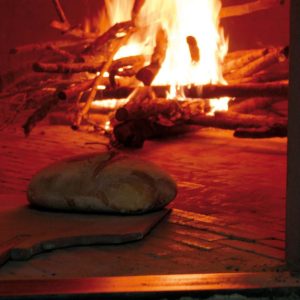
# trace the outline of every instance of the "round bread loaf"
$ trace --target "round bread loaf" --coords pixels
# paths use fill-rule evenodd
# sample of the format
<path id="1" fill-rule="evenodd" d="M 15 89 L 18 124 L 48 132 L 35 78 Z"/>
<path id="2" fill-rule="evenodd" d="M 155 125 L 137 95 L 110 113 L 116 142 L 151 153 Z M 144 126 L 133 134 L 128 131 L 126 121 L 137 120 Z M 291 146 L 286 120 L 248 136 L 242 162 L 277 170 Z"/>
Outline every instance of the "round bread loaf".
<path id="1" fill-rule="evenodd" d="M 48 166 L 40 171 L 32 178 L 28 188 L 27 196 L 30 203 L 41 207 L 54 209 L 76 211 L 129 213 L 129 214 L 146 212 L 156 210 L 162 208 L 175 198 L 177 190 L 175 181 L 164 171 L 159 167 L 152 163 L 113 152 L 106 152 L 101 154 L 93 154 L 75 157 L 58 162 Z"/>

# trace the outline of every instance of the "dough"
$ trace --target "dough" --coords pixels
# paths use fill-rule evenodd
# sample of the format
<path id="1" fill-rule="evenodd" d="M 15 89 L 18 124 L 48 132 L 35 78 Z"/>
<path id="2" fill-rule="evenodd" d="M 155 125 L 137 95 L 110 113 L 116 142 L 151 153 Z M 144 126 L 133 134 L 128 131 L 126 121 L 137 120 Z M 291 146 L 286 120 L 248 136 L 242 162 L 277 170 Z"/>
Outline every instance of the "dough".
<path id="1" fill-rule="evenodd" d="M 175 198 L 177 191 L 176 183 L 167 173 L 153 163 L 114 152 L 106 152 L 99 154 L 93 154 L 75 157 L 58 162 L 46 167 L 33 176 L 29 185 L 27 195 L 30 203 L 41 207 L 54 209 L 76 211 L 129 213 L 129 214 L 146 212 L 156 210 L 162 208 Z"/>

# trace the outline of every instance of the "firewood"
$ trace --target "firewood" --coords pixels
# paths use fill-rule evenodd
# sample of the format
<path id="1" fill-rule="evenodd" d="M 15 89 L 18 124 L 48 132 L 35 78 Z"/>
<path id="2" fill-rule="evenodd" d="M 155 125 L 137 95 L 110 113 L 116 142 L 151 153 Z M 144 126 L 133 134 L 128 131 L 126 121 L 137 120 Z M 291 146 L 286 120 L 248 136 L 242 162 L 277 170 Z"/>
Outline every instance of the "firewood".
<path id="1" fill-rule="evenodd" d="M 184 88 L 185 94 L 187 97 L 194 98 L 209 98 L 232 97 L 257 97 L 255 96 L 264 97 L 286 97 L 288 94 L 288 82 L 282 81 L 283 82 L 260 83 L 256 83 L 229 85 L 214 85 L 210 84 L 201 86 L 193 86 Z"/>
<path id="2" fill-rule="evenodd" d="M 70 61 L 75 61 L 77 57 L 77 56 L 73 54 L 68 51 L 61 49 L 57 47 L 52 44 L 53 45 L 49 45 L 45 48 L 48 50 L 52 51 L 52 52 L 61 56 L 65 58 Z"/>
<path id="3" fill-rule="evenodd" d="M 192 64 L 193 63 L 198 63 L 200 60 L 200 50 L 198 46 L 197 41 L 194 36 L 189 36 L 186 38 L 187 44 L 188 44 L 191 57 Z"/>
<path id="4" fill-rule="evenodd" d="M 168 43 L 168 39 L 167 34 L 165 30 L 161 28 L 159 28 L 156 34 L 156 45 L 154 49 L 153 53 L 151 57 L 151 61 L 149 65 L 143 68 L 136 74 L 136 78 L 143 82 L 146 85 L 151 85 L 151 84 L 161 67 L 161 66 L 165 59 Z"/>
<path id="5" fill-rule="evenodd" d="M 231 81 L 229 80 L 241 78 L 248 77 L 261 70 L 268 67 L 277 62 L 278 62 L 285 57 L 284 50 L 284 49 L 278 50 L 280 49 L 273 49 L 275 50 L 270 50 L 267 54 L 253 61 L 242 68 L 226 76 L 226 80 Z"/>
<path id="6" fill-rule="evenodd" d="M 105 59 L 104 56 L 102 61 L 95 63 L 46 63 L 38 62 L 34 63 L 32 67 L 35 72 L 60 73 L 66 73 L 64 74 L 73 73 L 78 73 L 83 72 L 96 73 L 100 71 L 103 67 L 105 63 Z M 141 67 L 144 63 L 144 56 L 140 55 L 136 56 L 132 56 L 119 59 L 112 62 L 108 72 L 113 72 L 117 75 L 124 76 L 128 76 L 132 73 L 132 77 L 135 73 L 137 68 Z M 132 69 L 134 71 L 129 71 Z"/>
<path id="7" fill-rule="evenodd" d="M 185 122 L 188 124 L 199 125 L 208 127 L 212 127 L 226 129 L 250 128 L 258 128 L 265 127 L 272 128 L 277 127 L 283 130 L 287 128 L 287 119 L 280 117 L 277 118 L 260 115 L 240 114 L 241 113 L 232 112 L 226 111 L 228 112 L 216 112 L 214 116 L 206 115 L 202 115 L 194 116 L 189 120 Z"/>
<path id="8" fill-rule="evenodd" d="M 282 101 L 283 98 L 277 97 L 257 97 L 253 98 L 249 98 L 242 101 L 236 104 L 234 100 L 232 106 L 230 106 L 229 110 L 233 112 L 244 113 L 250 113 L 256 109 L 260 109 L 265 108 L 277 102 Z"/>
<path id="9" fill-rule="evenodd" d="M 133 29 L 133 22 L 131 21 L 127 21 L 125 22 L 117 23 L 105 32 L 92 43 L 83 51 L 82 55 L 96 55 L 107 42 L 113 39 L 120 37 L 119 35 L 123 35 L 127 33 L 132 27 Z"/>
<path id="10" fill-rule="evenodd" d="M 93 39 L 97 38 L 97 34 L 92 32 L 86 32 L 77 26 L 72 27 L 68 24 L 55 20 L 53 20 L 50 25 L 51 27 L 60 31 L 65 35 L 75 37 L 81 39 Z"/>
<path id="11" fill-rule="evenodd" d="M 55 94 L 48 96 L 45 98 L 43 103 L 41 107 L 40 107 L 30 116 L 22 127 L 23 127 L 24 133 L 27 137 L 28 136 L 37 123 L 43 120 L 52 109 L 57 105 L 60 100 Z"/>
<path id="12" fill-rule="evenodd" d="M 284 69 L 279 69 L 275 70 L 272 68 L 273 69 L 264 70 L 257 73 L 252 76 L 252 80 L 255 82 L 268 82 L 277 81 L 288 80 L 289 78 L 289 72 L 288 68 Z"/>
<path id="13" fill-rule="evenodd" d="M 133 80 L 133 86 L 130 86 L 131 82 L 130 81 L 135 79 L 133 78 L 135 77 L 125 77 L 123 78 L 119 78 L 116 80 L 116 84 L 121 86 L 114 88 L 116 87 L 112 87 L 106 86 L 106 88 L 104 89 L 98 89 L 95 98 L 96 99 L 100 100 L 105 99 L 123 99 L 129 97 L 129 96 L 132 92 L 132 90 L 136 88 L 136 84 Z M 104 78 L 104 86 L 107 79 L 108 78 Z"/>
<path id="14" fill-rule="evenodd" d="M 30 64 L 26 64 L 24 65 L 19 67 L 19 68 L 15 70 L 11 70 L 5 73 L 1 74 L 0 75 L 0 92 L 3 91 L 15 83 L 18 79 L 23 78 L 23 76 L 28 75 L 28 74 L 31 70 Z"/>
<path id="15" fill-rule="evenodd" d="M 72 73 L 76 73 L 85 72 L 96 73 L 100 71 L 104 64 L 104 57 L 102 62 L 97 64 L 77 63 L 45 63 L 37 62 L 32 65 L 32 69 L 36 72 L 58 73 L 66 73 L 64 74 Z"/>
<path id="16" fill-rule="evenodd" d="M 60 21 L 63 23 L 68 24 L 70 27 L 70 24 L 67 18 L 61 5 L 60 0 L 52 0 L 53 3 L 57 13 Z"/>
<path id="17" fill-rule="evenodd" d="M 247 14 L 253 13 L 257 11 L 264 10 L 272 8 L 281 4 L 281 0 L 257 0 L 249 3 L 224 7 L 222 9 L 220 15 L 221 18 L 225 18 L 237 16 L 241 16 Z"/>
<path id="18" fill-rule="evenodd" d="M 145 57 L 142 55 L 138 55 L 136 56 L 126 57 L 113 61 L 112 65 L 109 71 L 110 84 L 114 87 L 115 87 L 119 84 L 117 84 L 118 79 L 116 79 L 116 76 L 131 77 L 135 76 L 140 69 L 144 66 L 145 61 Z"/>
<path id="19" fill-rule="evenodd" d="M 113 130 L 115 142 L 126 147 L 135 148 L 141 148 L 145 140 L 156 138 L 164 137 L 176 134 L 181 134 L 191 130 L 192 128 L 188 125 L 195 125 L 207 127 L 212 127 L 226 129 L 232 129 L 237 130 L 235 134 L 238 136 L 251 132 L 254 137 L 263 137 L 286 136 L 287 130 L 287 118 L 278 118 L 240 114 L 229 112 L 218 112 L 215 116 L 211 116 L 203 114 L 191 115 L 189 119 L 180 119 L 181 122 L 173 123 L 173 125 L 167 125 L 161 124 L 154 119 L 148 118 L 131 119 L 124 122 L 118 123 L 115 125 Z"/>
<path id="20" fill-rule="evenodd" d="M 203 114 L 209 110 L 209 102 L 202 99 L 184 101 L 172 100 L 160 98 L 155 98 L 150 95 L 146 97 L 139 101 L 132 100 L 127 102 L 124 106 L 116 110 L 115 116 L 116 120 L 122 122 L 135 119 L 150 119 L 162 125 L 167 125 L 165 124 L 173 125 L 178 122 L 182 122 L 182 121 L 190 118 L 194 115 Z"/>
<path id="21" fill-rule="evenodd" d="M 287 128 L 285 127 L 277 126 L 275 125 L 274 127 L 270 127 L 250 128 L 239 128 L 235 130 L 234 135 L 235 137 L 242 138 L 262 138 L 281 137 L 286 137 L 287 135 Z"/>
<path id="22" fill-rule="evenodd" d="M 64 89 L 62 89 L 58 90 L 56 94 L 59 99 L 64 100 L 69 100 L 75 97 L 80 93 L 83 91 L 88 91 L 91 87 L 93 83 L 93 80 L 88 80 L 77 84 L 76 83 Z"/>
<path id="23" fill-rule="evenodd" d="M 145 2 L 145 0 L 135 0 L 134 3 L 131 14 L 131 18 L 134 24 L 136 23 L 137 15 L 138 17 L 139 13 L 143 6 Z"/>
<path id="24" fill-rule="evenodd" d="M 145 86 L 147 87 L 139 87 L 134 90 L 128 98 L 128 102 L 127 103 L 124 107 L 117 109 L 116 113 L 115 114 L 115 118 L 119 121 L 125 121 L 129 119 L 129 115 L 136 111 L 140 109 L 142 109 L 142 103 L 148 99 L 154 99 L 155 95 L 151 87 Z M 147 109 L 146 106 L 145 109 Z"/>
<path id="25" fill-rule="evenodd" d="M 134 28 L 130 28 L 132 29 L 129 29 L 126 35 L 118 40 L 118 42 L 115 46 L 107 60 L 103 66 L 100 71 L 100 75 L 99 75 L 95 78 L 88 98 L 85 105 L 82 110 L 79 111 L 72 127 L 75 130 L 79 128 L 81 121 L 81 120 L 87 113 L 88 112 L 92 102 L 95 98 L 95 96 L 97 92 L 97 87 L 100 83 L 106 71 L 107 72 L 111 66 L 113 59 L 113 58 L 117 52 L 120 48 L 122 46 L 127 43 L 127 42 L 134 31 Z"/>
<path id="26" fill-rule="evenodd" d="M 92 39 L 81 39 L 79 40 L 69 39 L 65 38 L 67 39 L 62 40 L 40 43 L 29 44 L 12 48 L 9 51 L 10 54 L 18 54 L 32 52 L 36 52 L 43 51 L 47 49 L 52 47 L 59 48 L 67 48 L 76 47 L 81 48 L 91 43 Z"/>
<path id="27" fill-rule="evenodd" d="M 235 59 L 230 60 L 224 63 L 223 67 L 222 68 L 223 76 L 225 76 L 228 74 L 229 74 L 235 70 L 240 68 L 259 58 L 260 58 L 268 53 L 269 53 L 269 49 L 265 48 L 266 49 L 262 48 L 264 49 L 259 49 L 248 52 L 247 52 L 243 55 Z"/>
<path id="28" fill-rule="evenodd" d="M 255 97 L 287 97 L 288 93 L 288 81 L 277 81 L 279 82 L 257 83 L 236 84 L 230 85 L 211 84 L 203 85 L 194 85 L 181 86 L 187 98 L 196 99 L 203 98 L 212 99 L 210 98 L 233 97 L 248 97 L 246 98 Z M 157 97 L 161 98 L 165 98 L 170 89 L 170 86 L 166 85 L 164 86 L 151 86 Z M 124 95 L 129 94 L 134 91 L 135 87 L 127 87 Z"/>
<path id="29" fill-rule="evenodd" d="M 116 125 L 113 130 L 113 139 L 111 142 L 113 146 L 122 146 L 132 148 L 141 148 L 146 140 L 158 138 L 164 138 L 178 135 L 192 131 L 194 128 L 190 126 L 183 124 L 171 126 L 164 126 L 151 121 L 147 119 L 134 119 Z"/>

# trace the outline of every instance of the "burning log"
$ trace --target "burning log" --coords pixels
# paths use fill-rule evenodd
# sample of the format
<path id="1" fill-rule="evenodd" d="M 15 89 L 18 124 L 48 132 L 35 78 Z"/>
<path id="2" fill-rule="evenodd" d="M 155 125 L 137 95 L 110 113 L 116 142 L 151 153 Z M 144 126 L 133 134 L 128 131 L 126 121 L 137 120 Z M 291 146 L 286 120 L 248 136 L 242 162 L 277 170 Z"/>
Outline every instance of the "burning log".
<path id="1" fill-rule="evenodd" d="M 127 21 L 125 22 L 117 23 L 113 26 L 110 28 L 100 36 L 84 50 L 82 54 L 83 56 L 88 55 L 97 55 L 101 50 L 105 44 L 111 40 L 120 38 L 120 35 L 124 35 L 123 36 L 127 34 L 129 30 L 133 28 L 133 22 L 131 21 Z"/>
<path id="2" fill-rule="evenodd" d="M 137 17 L 145 2 L 145 0 L 135 0 L 131 14 L 131 18 L 134 24 L 136 23 L 136 21 Z"/>
<path id="3" fill-rule="evenodd" d="M 265 108 L 271 105 L 276 102 L 279 102 L 283 100 L 283 98 L 277 97 L 254 97 L 256 98 L 252 98 L 246 99 L 236 104 L 234 100 L 232 106 L 230 106 L 230 111 L 240 113 L 250 113 L 257 109 L 260 109 Z"/>
<path id="4" fill-rule="evenodd" d="M 191 57 L 192 63 L 198 63 L 200 60 L 200 50 L 198 46 L 197 41 L 194 36 L 189 36 L 186 38 L 187 44 L 188 44 Z"/>
<path id="5" fill-rule="evenodd" d="M 111 144 L 114 146 L 123 146 L 131 148 L 141 148 L 146 140 L 157 138 L 161 138 L 173 136 L 183 134 L 194 129 L 190 126 L 184 125 L 166 126 L 153 122 L 147 119 L 135 119 L 122 123 L 118 124 L 114 127 L 113 132 L 114 136 L 112 137 L 116 140 L 111 140 Z"/>
<path id="6" fill-rule="evenodd" d="M 251 83 L 247 84 L 223 85 L 211 85 L 211 84 L 200 86 L 185 87 L 184 91 L 187 97 L 194 98 L 209 98 L 232 97 L 257 97 L 255 96 L 264 97 L 286 97 L 288 94 L 288 83 L 284 81 L 285 82 L 260 83 L 255 84 Z"/>
<path id="7" fill-rule="evenodd" d="M 235 137 L 242 138 L 262 138 L 281 137 L 286 137 L 287 135 L 287 127 L 275 126 L 274 127 L 270 127 L 252 128 L 239 128 L 235 130 L 234 135 Z"/>
<path id="8" fill-rule="evenodd" d="M 81 111 L 79 111 L 72 127 L 75 130 L 79 128 L 82 119 L 88 112 L 90 108 L 92 102 L 95 98 L 95 96 L 97 92 L 97 87 L 100 83 L 106 71 L 107 72 L 112 64 L 113 58 L 122 45 L 126 44 L 131 35 L 134 31 L 132 27 L 128 32 L 127 35 L 119 39 L 117 44 L 114 47 L 108 59 L 103 66 L 101 70 L 99 75 L 95 78 L 88 98 L 85 105 Z"/>
<path id="9" fill-rule="evenodd" d="M 151 61 L 149 65 L 143 68 L 136 74 L 136 78 L 141 81 L 146 85 L 150 85 L 154 79 L 160 69 L 163 62 L 165 58 L 166 53 L 168 44 L 168 39 L 167 34 L 165 30 L 161 28 L 159 28 L 156 35 L 156 45 L 154 49 L 154 51 L 151 57 Z"/>
<path id="10" fill-rule="evenodd" d="M 184 101 L 171 100 L 160 98 L 154 98 L 150 95 L 145 97 L 142 101 L 135 103 L 135 101 L 130 101 L 122 107 L 118 109 L 115 114 L 115 119 L 118 121 L 123 122 L 136 119 L 149 119 L 158 123 L 162 125 L 173 126 L 178 120 L 181 124 L 183 120 L 190 118 L 192 114 L 203 114 L 209 110 L 209 103 L 203 99 Z"/>
<path id="11" fill-rule="evenodd" d="M 252 76 L 252 80 L 255 82 L 268 82 L 277 81 L 288 80 L 289 78 L 289 72 L 288 68 L 279 69 L 279 67 L 276 71 L 273 67 L 272 69 L 265 70 L 258 72 L 260 73 L 255 74 Z"/>
<path id="12" fill-rule="evenodd" d="M 126 105 L 116 111 L 115 116 L 116 120 L 121 121 L 125 121 L 129 119 L 130 114 L 135 114 L 138 110 L 142 110 L 143 109 L 142 104 L 143 102 L 147 102 L 148 99 L 155 99 L 155 95 L 151 87 L 145 86 L 147 87 L 139 87 L 134 90 L 132 94 L 128 97 L 128 101 Z M 145 109 L 147 109 L 146 106 Z"/>
<path id="13" fill-rule="evenodd" d="M 279 117 L 278 118 L 259 115 L 242 114 L 234 112 L 216 112 L 214 116 L 204 115 L 195 116 L 187 122 L 188 124 L 199 125 L 209 127 L 213 127 L 225 129 L 251 128 L 261 128 L 265 127 L 272 128 L 276 127 L 281 128 L 287 130 L 287 119 Z"/>
<path id="14" fill-rule="evenodd" d="M 246 133 L 252 132 L 255 137 L 262 137 L 271 137 L 278 136 L 282 137 L 287 135 L 287 118 L 279 118 L 241 114 L 230 112 L 218 112 L 215 116 L 211 116 L 203 114 L 189 114 L 189 118 L 178 118 L 177 121 L 167 125 L 159 123 L 159 119 L 157 120 L 149 118 L 145 118 L 131 119 L 116 125 L 113 130 L 117 145 L 120 144 L 126 147 L 137 148 L 142 147 L 145 140 L 173 135 L 176 134 L 181 134 L 191 130 L 190 125 L 196 125 L 206 127 L 212 127 L 226 129 L 237 130 L 236 135 L 242 138 L 243 132 L 246 138 Z M 264 131 L 264 136 L 262 134 Z"/>
<path id="15" fill-rule="evenodd" d="M 273 49 L 275 50 L 270 50 L 270 52 L 263 56 L 251 62 L 242 68 L 226 76 L 226 80 L 228 81 L 236 79 L 248 77 L 256 73 L 261 70 L 270 66 L 275 63 L 281 61 L 279 60 L 285 59 L 285 49 Z"/>
<path id="16" fill-rule="evenodd" d="M 195 99 L 204 98 L 209 99 L 213 98 L 230 97 L 238 97 L 242 98 L 257 97 L 287 97 L 288 93 L 288 81 L 279 81 L 281 82 L 259 83 L 251 83 L 241 84 L 227 85 L 211 84 L 195 86 L 181 86 L 187 98 Z M 127 97 L 137 88 L 128 86 L 123 86 L 116 89 L 109 90 L 107 93 L 111 98 Z M 151 86 L 157 98 L 165 98 L 167 94 L 170 90 L 170 86 Z M 105 84 L 108 82 L 103 79 Z M 105 93 L 106 90 L 102 91 Z"/>

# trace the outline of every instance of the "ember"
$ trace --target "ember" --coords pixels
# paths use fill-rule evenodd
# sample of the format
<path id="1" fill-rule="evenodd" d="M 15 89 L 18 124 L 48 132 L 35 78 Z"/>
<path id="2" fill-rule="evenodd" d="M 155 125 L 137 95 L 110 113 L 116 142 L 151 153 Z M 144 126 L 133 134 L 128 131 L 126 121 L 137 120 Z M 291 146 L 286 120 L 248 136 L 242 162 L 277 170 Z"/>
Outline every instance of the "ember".
<path id="1" fill-rule="evenodd" d="M 252 49 L 228 53 L 228 42 L 219 23 L 221 18 L 229 17 L 263 9 L 278 4 L 278 1 L 268 1 L 268 6 L 257 1 L 252 4 L 221 8 L 221 1 L 175 0 L 158 1 L 142 0 L 118 0 L 106 1 L 104 9 L 109 18 L 108 29 L 102 34 L 85 30 L 79 26 L 71 25 L 59 1 L 52 0 L 59 18 L 50 25 L 66 34 L 64 40 L 24 46 L 11 50 L 12 55 L 37 54 L 27 60 L 24 67 L 1 76 L 1 98 L 9 98 L 10 102 L 17 101 L 19 112 L 33 106 L 35 110 L 23 126 L 25 134 L 29 134 L 32 129 L 56 107 L 64 106 L 72 119 L 72 129 L 79 129 L 84 121 L 110 134 L 113 145 L 123 145 L 131 147 L 141 147 L 146 139 L 185 132 L 191 130 L 191 125 L 209 126 L 236 130 L 235 137 L 259 137 L 286 136 L 287 116 L 281 109 L 287 103 L 288 79 L 287 59 L 288 55 L 288 47 L 272 47 L 260 49 Z M 107 113 L 103 120 L 95 122 L 89 117 L 92 109 Z M 12 122 L 15 116 L 5 119 L 4 124 Z"/>

